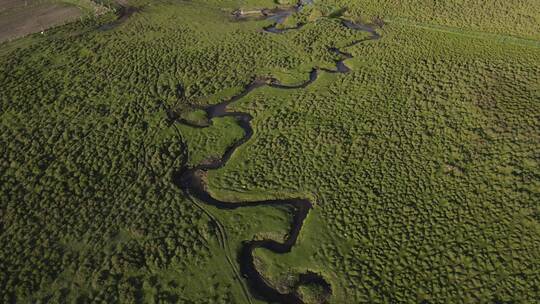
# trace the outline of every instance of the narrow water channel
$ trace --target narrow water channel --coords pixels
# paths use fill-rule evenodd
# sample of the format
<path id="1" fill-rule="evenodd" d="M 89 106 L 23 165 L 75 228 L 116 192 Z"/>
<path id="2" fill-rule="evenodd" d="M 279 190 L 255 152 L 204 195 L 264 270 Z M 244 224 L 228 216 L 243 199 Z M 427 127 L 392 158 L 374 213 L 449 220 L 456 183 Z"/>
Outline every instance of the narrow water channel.
<path id="1" fill-rule="evenodd" d="M 247 85 L 243 91 L 237 95 L 220 103 L 203 108 L 210 122 L 213 118 L 229 116 L 235 118 L 238 124 L 244 131 L 244 136 L 228 148 L 220 159 L 190 167 L 186 166 L 178 170 L 173 176 L 173 181 L 186 195 L 190 195 L 203 202 L 221 209 L 232 209 L 253 207 L 257 206 L 286 205 L 291 206 L 294 213 L 290 231 L 286 240 L 282 243 L 269 239 L 244 241 L 238 256 L 241 274 L 246 280 L 251 291 L 255 297 L 272 303 L 303 304 L 301 297 L 296 291 L 288 293 L 282 293 L 268 283 L 255 267 L 253 253 L 256 248 L 264 248 L 277 253 L 288 253 L 296 243 L 304 222 L 313 206 L 312 202 L 304 198 L 243 202 L 228 202 L 219 200 L 211 196 L 206 190 L 206 186 L 201 177 L 205 171 L 220 169 L 225 165 L 236 149 L 248 141 L 253 135 L 253 130 L 250 123 L 252 118 L 250 114 L 239 112 L 229 112 L 227 108 L 230 104 L 244 97 L 254 90 L 266 86 L 287 90 L 298 90 L 306 87 L 315 82 L 321 73 L 347 73 L 351 71 L 344 61 L 353 57 L 351 54 L 344 52 L 337 48 L 330 48 L 329 51 L 338 54 L 342 59 L 336 62 L 336 70 L 314 67 L 309 74 L 309 79 L 300 84 L 291 86 L 282 84 L 277 80 L 272 78 L 257 78 Z M 332 292 L 331 286 L 321 275 L 311 272 L 300 275 L 297 285 L 314 284 L 320 285 L 329 297 Z M 349 29 L 367 32 L 371 35 L 367 38 L 353 42 L 347 46 L 352 46 L 365 41 L 379 39 L 380 35 L 370 26 L 342 20 L 341 24 Z M 277 21 L 274 25 L 263 29 L 268 33 L 279 34 L 300 28 L 302 25 L 289 29 L 281 30 L 276 27 L 278 21 L 283 23 L 284 17 L 272 14 L 271 19 Z M 177 119 L 177 123 L 186 123 L 193 127 L 205 128 L 208 126 L 198 126 Z M 297 5 L 295 9 L 299 10 L 302 5 Z M 288 16 L 290 11 L 282 12 Z"/>

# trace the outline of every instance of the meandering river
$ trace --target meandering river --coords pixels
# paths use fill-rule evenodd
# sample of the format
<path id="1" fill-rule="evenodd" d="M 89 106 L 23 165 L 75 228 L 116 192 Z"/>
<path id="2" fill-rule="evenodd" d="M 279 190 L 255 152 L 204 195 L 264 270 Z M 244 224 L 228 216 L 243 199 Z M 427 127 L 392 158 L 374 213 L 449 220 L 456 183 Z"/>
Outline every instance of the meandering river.
<path id="1" fill-rule="evenodd" d="M 345 64 L 345 60 L 354 56 L 337 48 L 330 48 L 329 51 L 340 55 L 342 59 L 336 62 L 336 70 L 314 67 L 309 74 L 309 79 L 299 85 L 285 85 L 272 78 L 257 78 L 247 85 L 243 91 L 237 95 L 220 103 L 202 108 L 210 121 L 215 118 L 228 116 L 234 117 L 239 125 L 244 131 L 245 135 L 227 149 L 221 158 L 191 167 L 186 166 L 177 171 L 173 177 L 174 183 L 188 195 L 190 195 L 203 202 L 221 209 L 229 209 L 246 208 L 264 205 L 290 205 L 294 211 L 292 224 L 287 238 L 283 243 L 270 239 L 245 241 L 239 253 L 238 258 L 241 273 L 245 278 L 251 291 L 255 297 L 274 303 L 300 304 L 304 303 L 298 292 L 282 293 L 268 283 L 255 267 L 253 253 L 256 248 L 265 248 L 276 253 L 288 253 L 296 243 L 304 222 L 313 206 L 312 202 L 304 198 L 285 199 L 247 202 L 229 202 L 216 199 L 210 195 L 201 176 L 207 171 L 221 168 L 225 165 L 237 148 L 247 142 L 253 135 L 251 124 L 252 116 L 248 113 L 228 111 L 228 106 L 253 91 L 264 86 L 287 90 L 296 90 L 304 88 L 315 82 L 321 73 L 348 73 L 351 69 Z M 312 283 L 320 285 L 329 297 L 332 292 L 331 286 L 320 274 L 309 272 L 299 276 L 298 285 Z M 359 43 L 380 38 L 374 27 L 345 20 L 341 20 L 342 25 L 353 30 L 368 32 L 370 37 L 356 41 L 347 46 L 352 46 Z M 302 25 L 287 29 L 278 29 L 276 25 L 292 13 L 289 9 L 268 17 L 277 22 L 273 25 L 263 29 L 270 34 L 280 34 L 286 31 L 300 29 Z M 200 126 L 178 119 L 179 123 L 188 124 L 193 127 L 204 128 L 208 126 Z M 299 10 L 302 5 L 297 5 L 294 10 Z"/>

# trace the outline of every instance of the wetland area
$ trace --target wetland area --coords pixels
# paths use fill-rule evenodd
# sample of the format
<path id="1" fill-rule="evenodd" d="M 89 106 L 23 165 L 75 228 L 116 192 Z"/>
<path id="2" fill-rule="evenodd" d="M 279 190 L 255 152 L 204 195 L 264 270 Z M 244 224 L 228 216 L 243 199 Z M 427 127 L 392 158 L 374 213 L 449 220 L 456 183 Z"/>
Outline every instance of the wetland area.
<path id="1" fill-rule="evenodd" d="M 2 33 L 18 28 L 17 24 L 35 24 L 0 44 L 0 303 L 288 303 L 297 304 L 390 303 L 533 303 L 540 302 L 540 234 L 539 183 L 540 51 L 537 27 L 540 16 L 539 1 L 447 1 L 433 6 L 432 1 L 344 0 L 290 2 L 259 0 L 239 1 L 86 0 L 52 1 L 0 1 Z"/>

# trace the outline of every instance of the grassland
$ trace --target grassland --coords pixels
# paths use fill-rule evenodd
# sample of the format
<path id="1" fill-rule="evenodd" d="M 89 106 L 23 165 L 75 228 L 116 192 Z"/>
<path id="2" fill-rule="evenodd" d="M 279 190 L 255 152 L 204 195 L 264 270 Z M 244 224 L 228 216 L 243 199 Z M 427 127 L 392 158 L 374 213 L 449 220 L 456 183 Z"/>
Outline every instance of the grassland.
<path id="1" fill-rule="evenodd" d="M 375 303 L 428 301 L 432 303 L 479 302 L 533 303 L 539 300 L 539 241 L 538 204 L 539 194 L 537 153 L 540 143 L 538 132 L 540 73 L 540 50 L 534 47 L 501 43 L 495 40 L 470 38 L 460 35 L 392 24 L 384 29 L 384 39 L 348 49 L 356 57 L 347 63 L 355 68 L 349 76 L 329 75 L 305 90 L 282 94 L 272 89 L 260 90 L 241 101 L 233 110 L 248 111 L 254 116 L 255 135 L 222 170 L 210 172 L 209 181 L 214 195 L 225 197 L 274 196 L 278 193 L 312 192 L 320 208 L 304 229 L 302 238 L 292 254 L 283 256 L 263 251 L 259 253 L 261 266 L 275 283 L 283 288 L 294 285 L 294 276 L 308 270 L 325 274 L 335 288 L 335 303 Z M 239 193 L 228 189 L 246 189 Z"/>
<path id="2" fill-rule="evenodd" d="M 368 0 L 357 0 L 353 1 L 341 0 L 334 0 L 317 3 L 319 9 L 326 14 L 345 8 L 351 16 L 361 16 L 368 18 L 379 16 L 385 20 L 402 19 L 419 23 L 453 27 L 469 31 L 475 31 L 502 34 L 539 40 L 540 36 L 538 29 L 540 22 L 540 6 L 536 0 L 511 1 L 499 0 L 482 1 L 474 0 L 449 0 L 445 1 L 415 0 L 402 1 L 396 0 L 384 0 L 380 1 Z"/>
<path id="3" fill-rule="evenodd" d="M 301 272 L 319 272 L 332 286 L 331 303 L 534 303 L 540 301 L 540 211 L 539 154 L 540 51 L 534 26 L 540 6 L 533 1 L 494 1 L 484 5 L 473 1 L 448 1 L 435 7 L 412 1 L 366 1 L 317 3 L 288 22 L 307 22 L 303 28 L 278 36 L 259 31 L 270 21 L 231 22 L 228 12 L 237 7 L 271 7 L 272 1 L 131 2 L 142 9 L 111 31 L 97 30 L 113 19 L 112 13 L 49 30 L 48 35 L 31 37 L 0 45 L 0 195 L 0 302 L 260 303 L 245 291 L 235 258 L 242 241 L 254 238 L 283 239 L 289 229 L 291 212 L 285 207 L 256 207 L 227 211 L 208 206 L 182 194 L 171 182 L 172 172 L 185 164 L 196 164 L 219 157 L 227 147 L 243 136 L 242 129 L 230 118 L 216 119 L 210 128 L 200 129 L 171 122 L 170 113 L 198 122 L 206 120 L 196 106 L 211 104 L 240 92 L 254 77 L 272 75 L 287 83 L 299 83 L 314 66 L 333 68 L 337 56 L 326 49 L 332 46 L 343 47 L 365 35 L 345 29 L 337 19 L 320 16 L 329 15 L 368 19 L 377 15 L 390 21 L 381 31 L 383 38 L 345 49 L 355 56 L 346 63 L 353 71 L 345 75 L 324 74 L 306 89 L 284 91 L 266 87 L 254 91 L 232 107 L 253 114 L 254 137 L 236 151 L 225 168 L 209 172 L 207 179 L 212 194 L 223 199 L 251 200 L 302 195 L 317 203 L 303 227 L 298 244 L 290 254 L 280 255 L 257 249 L 257 266 L 279 290 L 291 290 Z M 300 286 L 305 302 L 318 303 L 320 293 L 316 286 Z M 517 43 L 499 37 L 515 36 Z"/>
<path id="4" fill-rule="evenodd" d="M 63 302 L 99 300 L 110 302 L 150 301 L 237 302 L 246 299 L 226 258 L 223 242 L 211 217 L 177 190 L 171 182 L 171 173 L 187 161 L 194 162 L 219 155 L 237 136 L 230 133 L 224 138 L 217 136 L 217 129 L 236 130 L 230 121 L 215 122 L 216 128 L 200 133 L 170 123 L 166 113 L 190 108 L 192 103 L 206 103 L 225 93 L 237 91 L 253 77 L 278 71 L 289 72 L 291 79 L 304 77 L 304 70 L 316 64 L 329 65 L 334 58 L 326 53 L 326 61 L 304 50 L 322 53 L 323 45 L 288 47 L 290 43 L 285 37 L 271 36 L 256 31 L 268 22 L 231 23 L 227 13 L 205 4 L 152 4 L 112 31 L 97 31 L 110 18 L 88 19 L 51 30 L 48 35 L 29 38 L 6 45 L 2 52 L 0 76 L 1 81 L 2 211 L 2 302 L 51 301 Z M 341 30 L 334 39 L 355 38 L 354 33 Z M 283 235 L 283 228 L 262 231 L 263 235 Z M 187 160 L 186 144 L 200 149 L 191 151 L 192 160 Z M 210 146 L 211 138 L 222 147 Z M 263 211 L 250 211 L 263 216 Z M 180 95 L 178 85 L 185 89 Z"/>

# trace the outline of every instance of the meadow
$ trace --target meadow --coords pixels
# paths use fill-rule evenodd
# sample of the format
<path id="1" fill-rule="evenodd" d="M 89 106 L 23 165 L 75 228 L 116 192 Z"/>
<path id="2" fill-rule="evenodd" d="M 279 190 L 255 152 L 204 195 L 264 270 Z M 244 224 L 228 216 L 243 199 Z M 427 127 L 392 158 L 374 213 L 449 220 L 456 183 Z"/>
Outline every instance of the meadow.
<path id="1" fill-rule="evenodd" d="M 262 206 L 221 211 L 181 192 L 171 181 L 172 173 L 185 165 L 195 165 L 217 158 L 245 134 L 232 117 L 214 119 L 206 129 L 179 124 L 175 116 L 203 126 L 209 123 L 198 107 L 219 102 L 240 92 L 255 77 L 272 76 L 289 85 L 304 81 L 313 67 L 334 68 L 339 56 L 327 49 L 338 46 L 355 57 L 345 62 L 353 70 L 348 74 L 323 74 L 311 85 L 298 91 L 261 87 L 231 106 L 231 110 L 251 113 L 254 137 L 236 150 L 224 169 L 209 171 L 205 178 L 212 195 L 233 202 L 305 196 L 315 204 L 291 253 L 279 254 L 257 248 L 256 266 L 279 291 L 297 290 L 306 303 L 532 303 L 540 301 L 540 213 L 539 150 L 540 50 L 536 28 L 540 7 L 535 1 L 491 1 L 486 7 L 475 1 L 448 1 L 435 7 L 412 1 L 332 1 L 314 4 L 288 20 L 287 25 L 306 23 L 302 28 L 276 36 L 260 30 L 273 22 L 262 20 L 233 21 L 229 13 L 236 8 L 273 7 L 272 1 L 130 1 L 139 10 L 115 28 L 100 30 L 115 19 L 114 13 L 93 16 L 22 39 L 0 45 L 0 260 L 0 301 L 6 303 L 32 302 L 183 303 L 265 303 L 250 292 L 238 270 L 237 255 L 243 241 L 254 239 L 286 239 L 292 214 L 288 207 Z M 368 35 L 342 27 L 339 17 L 352 20 L 387 19 L 379 39 L 344 48 Z M 331 284 L 332 295 L 326 299 L 317 285 L 296 286 L 300 275 L 307 272 L 320 274 Z"/>
<path id="2" fill-rule="evenodd" d="M 240 101 L 232 110 L 252 112 L 255 137 L 240 148 L 224 169 L 210 172 L 208 181 L 215 196 L 231 199 L 259 198 L 285 196 L 289 193 L 311 193 L 316 199 L 319 209 L 305 226 L 301 239 L 290 255 L 278 255 L 260 249 L 260 262 L 268 277 L 285 290 L 294 286 L 294 277 L 308 270 L 321 273 L 333 283 L 335 302 L 372 303 L 405 302 L 451 303 L 460 302 L 483 303 L 531 303 L 539 300 L 539 240 L 538 205 L 539 197 L 538 170 L 539 128 L 540 48 L 520 46 L 391 24 L 383 29 L 383 38 L 346 49 L 356 57 L 346 63 L 354 69 L 349 75 L 328 75 L 304 90 L 282 94 L 273 89 L 261 90 Z"/>

